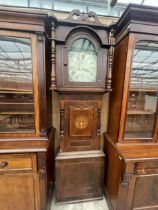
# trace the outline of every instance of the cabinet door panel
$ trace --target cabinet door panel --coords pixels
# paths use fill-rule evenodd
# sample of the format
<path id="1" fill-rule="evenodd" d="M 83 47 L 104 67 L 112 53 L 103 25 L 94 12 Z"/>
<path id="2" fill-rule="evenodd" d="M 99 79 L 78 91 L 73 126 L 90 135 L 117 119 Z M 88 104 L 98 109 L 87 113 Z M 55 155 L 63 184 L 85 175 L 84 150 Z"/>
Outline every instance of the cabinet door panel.
<path id="1" fill-rule="evenodd" d="M 60 104 L 61 108 L 60 113 L 61 124 L 60 130 L 61 128 L 60 143 L 60 147 L 63 152 L 78 151 L 82 151 L 95 150 L 100 148 L 100 125 L 101 125 L 100 121 L 102 104 L 101 97 L 93 96 L 97 98 L 95 99 L 91 96 L 87 94 L 83 94 L 85 95 L 79 95 L 66 96 L 60 100 Z M 91 101 L 90 102 L 89 97 L 91 97 Z"/>
<path id="2" fill-rule="evenodd" d="M 158 209 L 158 175 L 154 175 L 150 176 L 141 176 L 136 179 L 135 188 L 133 203 L 134 210 L 135 209 L 144 209 L 145 207 L 148 209 Z"/>
<path id="3" fill-rule="evenodd" d="M 31 39 L 19 37 L 9 36 L 0 36 L 0 132 L 4 133 L 11 132 L 20 132 L 24 131 L 29 132 L 34 132 L 35 128 L 34 121 L 34 108 L 33 91 L 32 76 L 33 78 L 32 63 L 32 46 Z"/>
<path id="4" fill-rule="evenodd" d="M 1 205 L 0 209 L 3 210 L 37 210 L 35 202 L 35 178 L 36 178 L 34 174 L 7 174 L 5 175 L 0 175 L 0 207 Z"/>
<path id="5" fill-rule="evenodd" d="M 136 45 L 133 54 L 132 68 L 129 87 L 129 94 L 127 104 L 127 113 L 125 127 L 125 139 L 136 138 L 142 139 L 145 138 L 152 138 L 153 136 L 156 116 L 158 89 L 158 73 L 157 66 L 158 46 L 158 42 L 148 41 L 140 41 L 136 43 Z"/>

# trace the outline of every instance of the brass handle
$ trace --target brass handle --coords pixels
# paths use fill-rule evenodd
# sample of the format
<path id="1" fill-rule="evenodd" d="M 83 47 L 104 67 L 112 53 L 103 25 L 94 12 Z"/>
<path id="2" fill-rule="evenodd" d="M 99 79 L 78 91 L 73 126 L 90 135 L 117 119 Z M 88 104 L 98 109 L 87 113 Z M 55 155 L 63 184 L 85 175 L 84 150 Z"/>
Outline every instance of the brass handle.
<path id="1" fill-rule="evenodd" d="M 6 168 L 4 167 L 8 166 L 8 162 L 1 162 L 0 164 L 0 168 Z"/>
<path id="2" fill-rule="evenodd" d="M 118 154 L 118 158 L 122 161 L 122 157 L 119 155 Z"/>

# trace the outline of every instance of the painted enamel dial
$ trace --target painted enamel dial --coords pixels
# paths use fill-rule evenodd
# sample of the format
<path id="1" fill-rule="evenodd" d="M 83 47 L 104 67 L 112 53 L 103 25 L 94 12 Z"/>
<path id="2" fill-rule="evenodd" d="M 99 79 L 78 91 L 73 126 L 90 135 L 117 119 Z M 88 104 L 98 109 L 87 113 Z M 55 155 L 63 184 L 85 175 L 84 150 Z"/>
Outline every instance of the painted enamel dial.
<path id="1" fill-rule="evenodd" d="M 97 54 L 95 50 L 94 46 L 90 40 L 86 39 L 78 39 L 78 40 L 74 42 L 68 55 L 68 71 L 69 81 L 74 82 L 96 82 L 97 66 Z"/>

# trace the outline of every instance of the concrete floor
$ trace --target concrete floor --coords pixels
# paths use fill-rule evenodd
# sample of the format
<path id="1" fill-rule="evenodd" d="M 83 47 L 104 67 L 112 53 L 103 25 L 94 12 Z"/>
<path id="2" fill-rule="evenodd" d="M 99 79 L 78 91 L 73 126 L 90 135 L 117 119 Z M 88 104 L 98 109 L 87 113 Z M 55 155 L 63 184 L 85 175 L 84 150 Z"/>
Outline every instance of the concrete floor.
<path id="1" fill-rule="evenodd" d="M 93 201 L 83 202 L 71 204 L 57 204 L 55 200 L 55 196 L 54 198 L 51 205 L 51 210 L 109 210 L 109 209 L 106 202 L 105 198 L 102 199 L 104 200 L 99 200 Z"/>

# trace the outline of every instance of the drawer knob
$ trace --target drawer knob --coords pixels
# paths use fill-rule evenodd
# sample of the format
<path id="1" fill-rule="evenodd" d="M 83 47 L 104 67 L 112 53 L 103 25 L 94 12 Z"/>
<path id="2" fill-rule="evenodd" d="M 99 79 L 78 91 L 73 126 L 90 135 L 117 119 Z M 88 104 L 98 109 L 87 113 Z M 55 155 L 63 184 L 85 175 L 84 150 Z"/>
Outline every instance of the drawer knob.
<path id="1" fill-rule="evenodd" d="M 4 167 L 8 166 L 8 162 L 1 162 L 0 164 L 0 168 L 6 168 Z"/>

